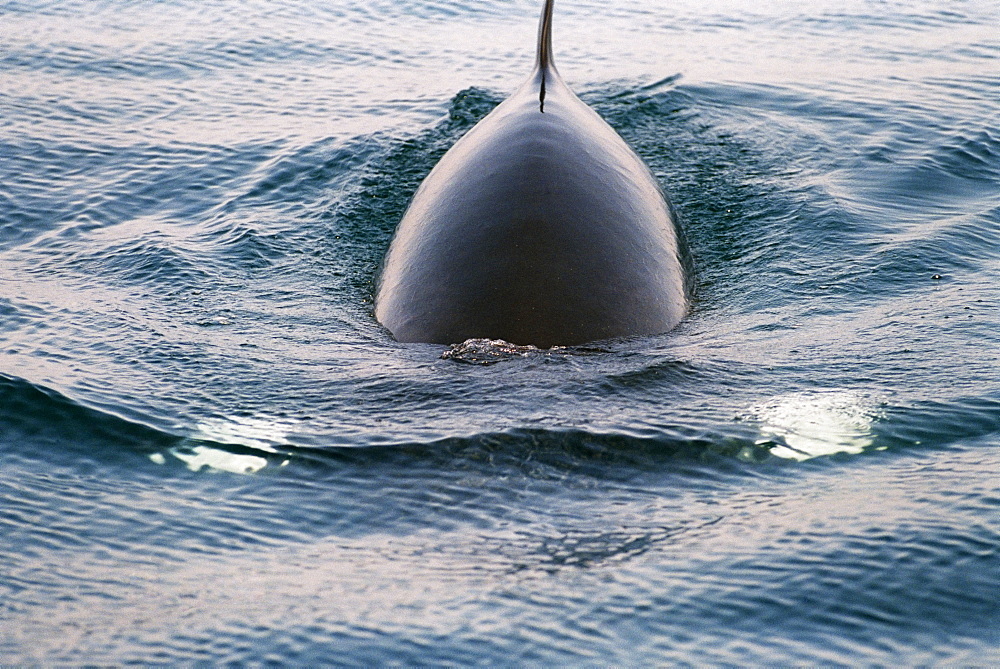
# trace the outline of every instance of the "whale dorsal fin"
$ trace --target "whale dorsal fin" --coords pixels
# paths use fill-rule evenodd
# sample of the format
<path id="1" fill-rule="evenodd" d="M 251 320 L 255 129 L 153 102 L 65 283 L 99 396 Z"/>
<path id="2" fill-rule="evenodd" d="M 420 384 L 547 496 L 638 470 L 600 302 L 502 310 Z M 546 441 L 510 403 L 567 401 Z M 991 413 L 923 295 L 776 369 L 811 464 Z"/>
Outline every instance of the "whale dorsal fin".
<path id="1" fill-rule="evenodd" d="M 536 64 L 535 68 L 540 79 L 539 98 L 539 110 L 544 113 L 544 104 L 546 84 L 546 78 L 549 73 L 556 71 L 552 57 L 551 35 L 552 31 L 552 19 L 554 0 L 545 0 L 540 19 L 538 37 Z"/>
<path id="2" fill-rule="evenodd" d="M 554 0 L 545 0 L 540 20 L 539 26 L 536 65 L 538 69 L 543 71 L 553 66 L 551 41 L 552 19 Z"/>

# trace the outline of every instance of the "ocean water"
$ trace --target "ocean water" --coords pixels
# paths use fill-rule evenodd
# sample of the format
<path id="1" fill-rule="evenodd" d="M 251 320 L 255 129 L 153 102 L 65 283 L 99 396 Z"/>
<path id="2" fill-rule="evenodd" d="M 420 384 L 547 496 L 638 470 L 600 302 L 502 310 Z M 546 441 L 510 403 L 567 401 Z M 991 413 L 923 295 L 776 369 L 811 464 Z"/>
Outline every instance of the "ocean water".
<path id="1" fill-rule="evenodd" d="M 553 48 L 562 75 L 649 163 L 678 208 L 696 266 L 697 301 L 675 332 L 572 349 L 446 356 L 447 346 L 397 344 L 372 317 L 373 283 L 393 229 L 416 186 L 448 147 L 528 75 L 540 0 L 263 2 L 0 1 L 0 664 L 648 665 L 653 664 L 999 664 L 1000 656 L 1000 5 L 990 0 L 939 3 L 862 0 L 787 2 L 557 0 Z"/>

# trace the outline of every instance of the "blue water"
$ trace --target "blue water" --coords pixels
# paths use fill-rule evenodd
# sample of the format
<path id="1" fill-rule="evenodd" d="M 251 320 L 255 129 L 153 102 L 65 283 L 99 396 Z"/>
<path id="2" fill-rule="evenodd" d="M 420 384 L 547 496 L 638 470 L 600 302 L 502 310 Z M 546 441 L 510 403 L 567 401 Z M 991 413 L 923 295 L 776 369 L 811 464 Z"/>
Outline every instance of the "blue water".
<path id="1" fill-rule="evenodd" d="M 940 5 L 862 0 L 758 3 L 560 0 L 556 8 L 554 50 L 563 78 L 646 158 L 678 208 L 697 268 L 697 303 L 674 333 L 567 350 L 442 359 L 446 346 L 396 344 L 372 317 L 372 284 L 395 225 L 415 187 L 449 146 L 528 75 L 540 1 L 159 2 L 0 1 L 0 664 L 253 663 L 370 665 L 999 664 L 1000 655 L 1000 6 L 987 0 Z"/>

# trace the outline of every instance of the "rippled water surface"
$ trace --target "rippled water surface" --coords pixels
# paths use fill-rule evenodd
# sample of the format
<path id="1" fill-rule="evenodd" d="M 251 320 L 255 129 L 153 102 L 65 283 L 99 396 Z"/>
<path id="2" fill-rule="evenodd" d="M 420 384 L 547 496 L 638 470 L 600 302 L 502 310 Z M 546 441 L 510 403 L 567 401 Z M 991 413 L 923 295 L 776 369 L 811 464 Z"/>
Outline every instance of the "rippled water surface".
<path id="1" fill-rule="evenodd" d="M 554 49 L 563 77 L 639 151 L 675 201 L 697 266 L 697 303 L 674 333 L 567 350 L 492 352 L 442 358 L 446 346 L 396 344 L 372 317 L 371 296 L 378 265 L 409 196 L 444 151 L 528 75 L 540 2 L 533 0 L 159 3 L 0 1 L 0 658 L 10 664 L 235 663 L 638 665 L 655 664 L 1000 664 L 1000 10 L 996 3 L 782 2 L 766 3 L 558 0 Z"/>

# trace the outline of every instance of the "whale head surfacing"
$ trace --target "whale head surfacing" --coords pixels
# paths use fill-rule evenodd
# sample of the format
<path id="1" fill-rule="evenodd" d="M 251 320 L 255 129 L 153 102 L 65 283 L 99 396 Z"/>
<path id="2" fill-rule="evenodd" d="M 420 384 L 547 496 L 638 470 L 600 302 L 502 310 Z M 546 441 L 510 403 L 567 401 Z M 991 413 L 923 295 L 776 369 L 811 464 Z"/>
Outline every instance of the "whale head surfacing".
<path id="1" fill-rule="evenodd" d="M 398 341 L 450 344 L 473 338 L 488 338 L 541 347 L 579 344 L 617 337 L 659 334 L 672 329 L 686 315 L 688 300 L 679 236 L 673 212 L 648 167 L 605 121 L 574 95 L 557 72 L 551 57 L 552 0 L 546 0 L 541 17 L 536 65 L 528 80 L 457 142 L 442 158 L 417 190 L 396 231 L 385 260 L 376 296 L 375 316 Z"/>

